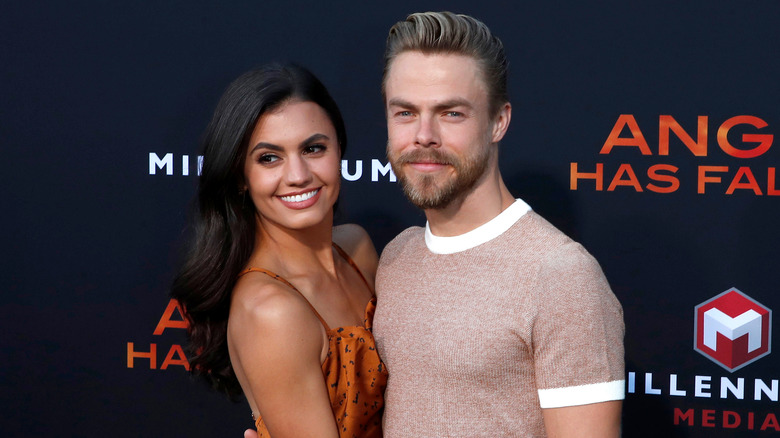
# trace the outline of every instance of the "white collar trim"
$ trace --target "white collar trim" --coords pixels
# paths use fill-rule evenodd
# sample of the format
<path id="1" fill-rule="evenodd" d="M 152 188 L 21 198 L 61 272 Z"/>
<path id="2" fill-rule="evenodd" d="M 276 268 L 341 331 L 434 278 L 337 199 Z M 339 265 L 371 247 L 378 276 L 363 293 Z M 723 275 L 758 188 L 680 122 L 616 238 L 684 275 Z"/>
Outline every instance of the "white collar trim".
<path id="1" fill-rule="evenodd" d="M 435 254 L 450 254 L 467 250 L 487 242 L 501 235 L 506 231 L 532 208 L 522 200 L 518 198 L 516 201 L 488 222 L 472 230 L 460 235 L 449 237 L 442 237 L 433 235 L 427 222 L 425 228 L 425 242 L 428 249 Z"/>

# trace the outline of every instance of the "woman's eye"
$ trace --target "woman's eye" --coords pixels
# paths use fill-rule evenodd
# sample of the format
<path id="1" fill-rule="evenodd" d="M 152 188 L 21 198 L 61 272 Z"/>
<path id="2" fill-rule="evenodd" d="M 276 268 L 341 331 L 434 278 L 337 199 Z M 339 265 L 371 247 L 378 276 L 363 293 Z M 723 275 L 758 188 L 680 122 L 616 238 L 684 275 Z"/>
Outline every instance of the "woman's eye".
<path id="1" fill-rule="evenodd" d="M 258 157 L 258 162 L 262 164 L 269 164 L 277 161 L 279 158 L 278 156 L 271 154 L 263 154 Z"/>
<path id="2" fill-rule="evenodd" d="M 326 146 L 319 144 L 314 144 L 305 147 L 303 153 L 306 154 L 312 154 L 325 151 L 326 150 Z"/>

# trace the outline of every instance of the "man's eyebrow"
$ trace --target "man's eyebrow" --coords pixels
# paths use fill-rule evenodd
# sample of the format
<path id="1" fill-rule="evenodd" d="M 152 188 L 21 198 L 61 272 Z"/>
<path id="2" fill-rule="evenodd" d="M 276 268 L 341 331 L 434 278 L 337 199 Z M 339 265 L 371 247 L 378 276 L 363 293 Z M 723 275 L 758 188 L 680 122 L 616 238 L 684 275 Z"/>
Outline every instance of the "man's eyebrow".
<path id="1" fill-rule="evenodd" d="M 393 106 L 405 108 L 413 108 L 416 106 L 413 104 L 403 99 L 397 98 L 393 98 L 388 101 L 388 106 Z"/>
<path id="2" fill-rule="evenodd" d="M 462 98 L 453 98 L 437 103 L 433 108 L 438 111 L 441 110 L 462 106 L 462 107 L 473 108 L 472 102 Z M 393 98 L 388 101 L 388 106 L 393 106 L 403 108 L 416 108 L 416 105 L 403 99 L 397 98 Z"/>
<path id="3" fill-rule="evenodd" d="M 446 100 L 435 105 L 434 109 L 441 110 L 457 107 L 463 107 L 472 108 L 473 106 L 471 102 L 465 99 L 459 98 L 455 98 Z"/>

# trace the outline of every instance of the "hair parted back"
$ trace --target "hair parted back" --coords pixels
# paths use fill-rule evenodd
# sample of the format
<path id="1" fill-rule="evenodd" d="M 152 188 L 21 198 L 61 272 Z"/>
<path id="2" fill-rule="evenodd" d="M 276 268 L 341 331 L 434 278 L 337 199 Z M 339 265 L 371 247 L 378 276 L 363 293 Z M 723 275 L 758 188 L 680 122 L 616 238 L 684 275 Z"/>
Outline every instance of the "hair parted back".
<path id="1" fill-rule="evenodd" d="M 386 44 L 382 85 L 383 97 L 389 71 L 395 57 L 406 51 L 417 51 L 427 54 L 457 54 L 474 58 L 481 68 L 488 89 L 491 114 L 495 115 L 503 104 L 508 102 L 507 81 L 507 72 L 508 64 L 502 42 L 489 29 L 484 23 L 470 16 L 444 11 L 442 12 L 424 12 L 411 14 L 403 21 L 399 21 L 390 29 Z"/>
<path id="2" fill-rule="evenodd" d="M 231 83 L 223 94 L 207 127 L 202 140 L 203 165 L 197 192 L 197 212 L 193 221 L 193 239 L 183 264 L 172 285 L 171 294 L 183 307 L 189 330 L 189 353 L 192 372 L 203 377 L 216 389 L 234 398 L 242 393 L 229 358 L 226 335 L 231 293 L 240 272 L 245 266 L 254 248 L 256 228 L 256 212 L 250 197 L 244 193 L 244 166 L 249 140 L 258 120 L 263 114 L 274 111 L 287 102 L 294 100 L 315 103 L 324 109 L 335 128 L 342 156 L 346 148 L 346 131 L 340 111 L 324 86 L 313 74 L 304 68 L 293 64 L 271 64 L 243 74 Z"/>

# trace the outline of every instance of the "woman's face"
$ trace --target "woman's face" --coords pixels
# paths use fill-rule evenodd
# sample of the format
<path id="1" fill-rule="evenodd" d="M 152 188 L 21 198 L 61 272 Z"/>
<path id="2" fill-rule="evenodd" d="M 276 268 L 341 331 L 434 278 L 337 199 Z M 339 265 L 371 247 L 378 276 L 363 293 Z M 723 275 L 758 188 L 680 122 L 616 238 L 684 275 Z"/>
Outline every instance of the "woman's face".
<path id="1" fill-rule="evenodd" d="M 338 196 L 340 185 L 340 149 L 335 129 L 325 110 L 315 103 L 292 100 L 283 104 L 276 110 L 263 114 L 256 124 L 250 138 L 244 167 L 245 185 L 261 220 L 265 226 L 277 226 L 290 229 L 302 229 L 319 224 L 326 219 L 332 220 L 332 208 Z"/>

